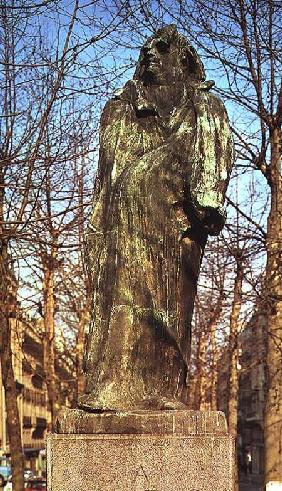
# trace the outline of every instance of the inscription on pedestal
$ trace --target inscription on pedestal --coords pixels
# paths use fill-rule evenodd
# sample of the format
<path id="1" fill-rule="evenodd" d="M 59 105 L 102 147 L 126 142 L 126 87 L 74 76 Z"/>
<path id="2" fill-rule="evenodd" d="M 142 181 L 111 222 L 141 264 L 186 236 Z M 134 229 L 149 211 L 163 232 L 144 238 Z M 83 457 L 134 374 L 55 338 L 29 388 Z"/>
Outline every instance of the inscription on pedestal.
<path id="1" fill-rule="evenodd" d="M 135 484 L 136 488 L 135 486 L 136 491 L 163 491 L 158 489 L 154 486 L 150 484 L 150 480 L 147 475 L 142 465 L 141 464 L 137 474 Z"/>
<path id="2" fill-rule="evenodd" d="M 233 473 L 234 443 L 232 438 L 228 435 L 216 436 L 178 436 L 126 435 L 50 435 L 48 441 L 48 491 L 76 491 L 81 488 L 91 491 L 233 491 Z"/>

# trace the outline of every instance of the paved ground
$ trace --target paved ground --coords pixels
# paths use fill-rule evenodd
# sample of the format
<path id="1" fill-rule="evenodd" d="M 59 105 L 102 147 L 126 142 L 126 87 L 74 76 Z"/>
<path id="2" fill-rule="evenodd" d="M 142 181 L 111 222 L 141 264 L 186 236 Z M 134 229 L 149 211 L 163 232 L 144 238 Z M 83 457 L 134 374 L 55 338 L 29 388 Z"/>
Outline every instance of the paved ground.
<path id="1" fill-rule="evenodd" d="M 258 485 L 257 483 L 247 482 L 242 483 L 242 481 L 239 486 L 239 491 L 263 491 L 263 486 Z"/>
<path id="2" fill-rule="evenodd" d="M 248 476 L 240 476 L 239 489 L 239 491 L 263 491 L 263 485 L 261 480 L 258 476 L 254 476 L 250 475 Z"/>

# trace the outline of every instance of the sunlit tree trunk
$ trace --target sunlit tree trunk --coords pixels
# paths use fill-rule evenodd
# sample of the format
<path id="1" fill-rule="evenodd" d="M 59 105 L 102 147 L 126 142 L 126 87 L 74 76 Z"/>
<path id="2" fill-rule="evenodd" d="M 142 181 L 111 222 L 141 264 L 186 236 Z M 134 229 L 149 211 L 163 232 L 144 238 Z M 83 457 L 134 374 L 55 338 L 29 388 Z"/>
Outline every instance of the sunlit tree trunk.
<path id="1" fill-rule="evenodd" d="M 242 303 L 242 287 L 244 272 L 241 250 L 237 250 L 234 256 L 236 260 L 236 273 L 234 285 L 234 291 L 231 311 L 230 320 L 229 354 L 229 375 L 228 398 L 228 418 L 229 432 L 237 440 L 238 420 L 238 400 L 239 390 L 238 367 L 238 343 L 239 323 L 239 319 Z M 238 468 L 235 473 L 235 482 L 234 491 L 237 491 L 238 487 Z"/>
<path id="2" fill-rule="evenodd" d="M 219 360 L 219 356 L 216 336 L 217 334 L 217 326 L 221 316 L 225 297 L 223 286 L 220 289 L 218 298 L 216 304 L 215 308 L 210 317 L 208 330 L 210 334 L 211 352 L 211 363 L 210 386 L 210 392 L 211 410 L 217 411 L 218 407 L 217 399 L 218 377 L 218 371 L 219 367 L 218 364 Z M 224 279 L 224 273 L 223 276 Z"/>
<path id="3" fill-rule="evenodd" d="M 281 132 L 280 128 L 275 128 L 271 133 L 270 139 L 271 145 L 271 208 L 268 220 L 267 241 L 266 293 L 267 299 L 268 340 L 267 353 L 267 394 L 265 412 L 265 480 L 266 484 L 272 481 L 281 483 L 279 489 L 282 488 L 282 191 L 281 168 Z"/>
<path id="4" fill-rule="evenodd" d="M 218 354 L 218 350 L 216 338 L 217 324 L 217 320 L 213 320 L 210 326 L 211 346 L 212 355 L 211 374 L 211 385 L 210 389 L 211 393 L 211 410 L 215 411 L 218 409 L 217 398 L 218 376 L 218 363 L 219 359 Z"/>
<path id="5" fill-rule="evenodd" d="M 43 259 L 44 277 L 43 287 L 44 289 L 43 293 L 44 303 L 44 363 L 45 379 L 47 388 L 48 400 L 50 407 L 52 426 L 54 425 L 56 416 L 60 407 L 57 380 L 55 370 L 55 303 L 54 286 L 55 266 L 57 253 L 57 249 L 53 247 L 50 254 Z"/>
<path id="6" fill-rule="evenodd" d="M 17 393 L 12 360 L 10 315 L 13 308 L 13 304 L 9 287 L 11 281 L 7 243 L 2 239 L 0 253 L 0 349 L 1 365 L 2 381 L 5 392 L 5 400 L 7 415 L 7 429 L 11 456 L 12 482 L 14 491 L 23 491 L 24 485 L 23 474 L 24 466 L 19 412 L 17 401 Z"/>
<path id="7" fill-rule="evenodd" d="M 196 361 L 195 389 L 194 402 L 194 407 L 199 410 L 203 410 L 205 405 L 205 399 L 207 383 L 207 374 L 206 369 L 207 359 L 208 337 L 204 328 L 199 333 L 197 350 Z"/>
<path id="8" fill-rule="evenodd" d="M 77 376 L 76 385 L 76 399 L 84 393 L 84 388 L 85 382 L 84 378 L 83 361 L 85 340 L 85 336 L 86 328 L 89 322 L 90 315 L 89 308 L 85 306 L 80 315 L 77 334 L 76 339 L 76 378 Z"/>

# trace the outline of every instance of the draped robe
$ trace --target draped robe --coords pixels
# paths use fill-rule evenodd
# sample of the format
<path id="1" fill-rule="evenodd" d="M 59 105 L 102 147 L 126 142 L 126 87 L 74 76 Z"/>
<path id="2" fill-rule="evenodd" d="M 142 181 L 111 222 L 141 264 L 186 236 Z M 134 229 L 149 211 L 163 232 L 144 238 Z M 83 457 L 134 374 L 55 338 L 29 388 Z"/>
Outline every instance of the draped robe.
<path id="1" fill-rule="evenodd" d="M 127 82 L 120 94 L 106 104 L 101 120 L 99 161 L 95 188 L 93 209 L 87 236 L 86 260 L 92 283 L 93 297 L 93 311 L 85 356 L 86 390 L 79 403 L 80 407 L 92 410 L 119 410 L 176 408 L 187 407 L 187 377 L 191 340 L 191 321 L 200 265 L 208 233 L 217 234 L 223 223 L 222 205 L 233 158 L 233 144 L 225 108 L 219 99 L 209 92 L 207 83 L 195 82 L 186 85 L 174 103 L 169 87 L 153 94 L 138 80 Z M 171 110 L 165 114 L 161 108 L 166 97 L 170 97 Z"/>

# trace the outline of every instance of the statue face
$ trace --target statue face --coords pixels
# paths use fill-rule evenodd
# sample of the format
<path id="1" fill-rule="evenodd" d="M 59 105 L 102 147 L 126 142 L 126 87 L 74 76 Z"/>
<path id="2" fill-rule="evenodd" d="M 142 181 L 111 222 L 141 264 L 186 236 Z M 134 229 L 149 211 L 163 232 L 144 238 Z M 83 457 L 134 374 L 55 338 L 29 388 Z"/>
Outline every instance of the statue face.
<path id="1" fill-rule="evenodd" d="M 156 37 L 148 41 L 141 50 L 141 54 L 139 59 L 140 69 L 140 78 L 148 85 L 168 85 L 173 84 L 176 80 L 182 78 L 183 70 L 183 65 L 181 62 L 179 50 L 174 44 L 170 44 L 168 40 L 161 37 Z"/>

